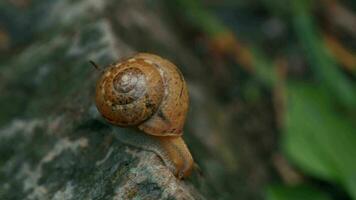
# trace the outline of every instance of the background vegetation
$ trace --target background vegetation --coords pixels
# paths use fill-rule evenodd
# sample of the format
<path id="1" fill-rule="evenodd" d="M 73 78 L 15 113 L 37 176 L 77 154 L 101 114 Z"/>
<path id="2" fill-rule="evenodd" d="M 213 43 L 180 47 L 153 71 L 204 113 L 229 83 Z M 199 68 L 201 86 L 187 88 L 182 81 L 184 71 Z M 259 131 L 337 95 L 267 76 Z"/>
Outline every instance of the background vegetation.
<path id="1" fill-rule="evenodd" d="M 215 92 L 219 97 L 222 105 L 233 104 L 237 98 L 247 101 L 273 101 L 273 113 L 267 113 L 275 119 L 277 137 L 272 164 L 276 174 L 266 186 L 266 198 L 270 200 L 311 199 L 356 199 L 356 86 L 355 82 L 356 68 L 356 1 L 320 0 L 311 1 L 305 0 L 297 0 L 287 1 L 283 0 L 221 1 L 177 0 L 170 4 L 181 26 L 185 24 L 189 31 L 185 36 L 189 42 L 193 43 L 196 51 L 205 60 L 208 56 L 211 63 L 206 62 L 215 86 Z M 258 122 L 254 125 L 259 126 Z"/>

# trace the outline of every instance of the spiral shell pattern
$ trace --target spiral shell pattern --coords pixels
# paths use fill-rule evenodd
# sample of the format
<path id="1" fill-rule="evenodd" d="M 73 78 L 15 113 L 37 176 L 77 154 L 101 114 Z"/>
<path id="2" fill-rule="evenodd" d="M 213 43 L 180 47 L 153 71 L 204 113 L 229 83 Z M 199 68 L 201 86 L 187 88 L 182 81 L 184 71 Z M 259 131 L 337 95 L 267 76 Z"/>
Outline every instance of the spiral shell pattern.
<path id="1" fill-rule="evenodd" d="M 141 59 L 129 60 L 110 66 L 104 73 L 97 86 L 97 93 L 96 97 L 97 107 L 104 117 L 110 122 L 117 125 L 124 126 L 136 125 L 144 121 L 155 112 L 156 112 L 164 95 L 163 86 L 163 82 L 158 70 L 156 68 L 152 68 L 149 63 L 143 62 L 145 61 Z"/>
<path id="2" fill-rule="evenodd" d="M 96 86 L 96 104 L 99 111 L 110 123 L 121 126 L 133 126 L 137 124 L 138 128 L 151 135 L 162 136 L 181 135 L 188 107 L 188 94 L 185 82 L 181 73 L 174 64 L 158 56 L 152 54 L 140 53 L 133 57 L 109 66 L 103 73 Z"/>

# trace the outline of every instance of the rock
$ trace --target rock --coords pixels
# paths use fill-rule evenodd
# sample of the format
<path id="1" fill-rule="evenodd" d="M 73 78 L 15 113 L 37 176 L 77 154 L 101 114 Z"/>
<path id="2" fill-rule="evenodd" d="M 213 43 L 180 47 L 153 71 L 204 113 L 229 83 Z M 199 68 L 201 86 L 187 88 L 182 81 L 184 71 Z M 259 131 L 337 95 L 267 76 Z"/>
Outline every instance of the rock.
<path id="1" fill-rule="evenodd" d="M 137 51 L 151 51 L 147 46 L 154 46 L 155 40 L 172 41 L 159 48 L 162 53 L 178 42 L 162 23 L 159 13 L 143 7 L 148 3 L 136 0 L 112 1 L 82 0 L 78 1 L 64 0 L 59 1 L 41 0 L 26 4 L 20 8 L 13 7 L 8 0 L 4 2 L 7 15 L 21 21 L 21 26 L 8 22 L 8 29 L 16 33 L 11 36 L 21 48 L 17 53 L 3 59 L 0 64 L 0 107 L 0 199 L 205 199 L 189 180 L 181 181 L 176 179 L 156 154 L 124 144 L 115 138 L 112 132 L 113 127 L 101 121 L 96 113 L 93 99 L 95 84 L 99 74 L 87 61 L 93 60 L 103 66 Z M 21 39 L 18 32 L 29 30 L 25 41 Z M 27 17 L 15 15 L 22 8 Z M 149 41 L 142 41 L 142 34 L 147 34 Z M 180 49 L 179 45 L 168 52 L 174 56 L 174 49 Z M 190 57 L 187 53 L 180 57 Z"/>

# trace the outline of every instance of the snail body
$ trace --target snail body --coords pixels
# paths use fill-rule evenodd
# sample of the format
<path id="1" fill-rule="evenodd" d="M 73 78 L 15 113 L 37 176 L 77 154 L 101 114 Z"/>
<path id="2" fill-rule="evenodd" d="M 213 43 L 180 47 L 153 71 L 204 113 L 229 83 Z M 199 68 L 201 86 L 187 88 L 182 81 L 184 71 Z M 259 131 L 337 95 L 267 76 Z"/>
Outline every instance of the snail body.
<path id="1" fill-rule="evenodd" d="M 189 104 L 189 100 L 187 86 L 181 73 L 175 65 L 169 61 L 152 54 L 140 53 L 132 57 L 113 64 L 106 68 L 97 83 L 95 100 L 97 108 L 103 117 L 109 122 L 115 125 L 123 127 L 136 127 L 148 136 L 151 141 L 155 141 L 153 145 L 156 153 L 160 156 L 171 171 L 179 178 L 183 178 L 189 175 L 193 166 L 193 159 L 182 137 L 184 124 Z M 126 139 L 130 144 L 150 150 L 149 142 L 135 139 L 131 140 L 128 134 Z"/>

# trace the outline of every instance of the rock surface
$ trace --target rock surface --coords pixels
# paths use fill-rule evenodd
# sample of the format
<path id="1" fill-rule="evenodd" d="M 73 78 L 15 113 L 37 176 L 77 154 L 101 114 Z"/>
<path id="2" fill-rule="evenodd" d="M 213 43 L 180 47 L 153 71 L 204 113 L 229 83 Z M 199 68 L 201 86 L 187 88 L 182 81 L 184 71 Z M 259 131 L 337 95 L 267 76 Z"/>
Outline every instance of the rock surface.
<path id="1" fill-rule="evenodd" d="M 177 41 L 162 22 L 158 13 L 150 5 L 148 1 L 127 0 L 121 1 L 104 1 L 90 0 L 72 1 L 68 0 L 54 1 L 41 1 L 31 2 L 23 8 L 11 1 L 4 1 L 2 6 L 8 17 L 22 24 L 9 23 L 8 27 L 13 45 L 22 46 L 11 58 L 2 57 L 0 83 L 1 98 L 0 131 L 0 199 L 205 199 L 190 182 L 177 180 L 154 153 L 135 148 L 122 143 L 115 138 L 112 132 L 113 127 L 102 122 L 96 112 L 93 99 L 95 84 L 99 74 L 95 69 L 88 64 L 89 59 L 105 65 L 137 51 L 150 51 L 149 46 L 162 45 L 158 49 L 165 50 L 177 45 L 168 52 L 174 56 L 174 49 L 180 48 Z M 26 34 L 11 34 L 24 31 Z"/>

